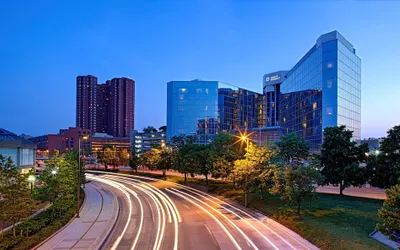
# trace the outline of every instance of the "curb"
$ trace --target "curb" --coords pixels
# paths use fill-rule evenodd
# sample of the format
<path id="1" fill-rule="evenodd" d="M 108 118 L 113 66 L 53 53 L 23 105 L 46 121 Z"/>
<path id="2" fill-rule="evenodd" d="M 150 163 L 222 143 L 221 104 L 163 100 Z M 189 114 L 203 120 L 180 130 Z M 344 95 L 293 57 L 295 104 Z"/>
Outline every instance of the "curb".
<path id="1" fill-rule="evenodd" d="M 51 235 L 47 237 L 47 238 L 42 241 L 37 245 L 31 248 L 33 250 L 37 249 L 43 245 L 47 242 L 57 234 L 71 224 L 76 217 L 74 215 L 67 223 Z M 80 208 L 80 212 L 81 212 L 83 208 L 86 203 L 86 192 L 85 194 L 85 198 L 83 203 L 82 204 Z M 84 189 L 83 189 L 84 191 L 86 190 Z"/>
<path id="2" fill-rule="evenodd" d="M 105 238 L 104 236 L 98 245 L 98 246 L 91 247 L 88 249 L 102 249 L 109 238 L 111 234 L 115 228 L 117 222 L 120 217 L 120 210 L 121 206 L 118 198 L 114 191 L 107 190 L 114 194 L 114 197 L 116 201 L 117 210 L 115 218 L 112 223 L 112 225 L 108 230 L 106 233 Z"/>

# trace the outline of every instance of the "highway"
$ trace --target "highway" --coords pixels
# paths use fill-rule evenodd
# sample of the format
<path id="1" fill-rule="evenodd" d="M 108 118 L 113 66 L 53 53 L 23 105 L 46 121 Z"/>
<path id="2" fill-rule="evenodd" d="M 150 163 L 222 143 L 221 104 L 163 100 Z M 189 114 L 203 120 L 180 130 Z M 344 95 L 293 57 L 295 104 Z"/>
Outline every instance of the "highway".
<path id="1" fill-rule="evenodd" d="M 105 184 L 117 195 L 120 206 L 120 211 L 118 219 L 113 230 L 101 249 L 149 249 L 153 250 L 166 249 L 271 249 L 318 249 L 306 240 L 272 220 L 233 203 L 224 201 L 216 197 L 186 186 L 147 177 L 118 174 L 107 174 L 88 171 L 92 173 L 87 175 L 89 180 Z"/>

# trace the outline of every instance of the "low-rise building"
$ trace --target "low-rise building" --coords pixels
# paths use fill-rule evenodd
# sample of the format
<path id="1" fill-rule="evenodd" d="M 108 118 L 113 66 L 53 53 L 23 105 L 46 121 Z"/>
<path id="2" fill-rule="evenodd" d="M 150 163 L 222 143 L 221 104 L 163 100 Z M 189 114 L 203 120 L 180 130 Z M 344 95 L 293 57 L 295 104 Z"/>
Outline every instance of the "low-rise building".
<path id="1" fill-rule="evenodd" d="M 91 134 L 90 129 L 84 129 L 72 127 L 66 129 L 60 129 L 59 134 L 50 134 L 34 137 L 28 140 L 36 143 L 38 146 L 36 154 L 37 154 L 38 158 L 45 158 L 53 155 L 56 151 L 59 153 L 69 152 L 78 150 L 78 141 L 79 137 L 90 136 Z M 90 140 L 81 140 L 81 148 L 86 151 L 91 150 L 91 145 Z"/>
<path id="2" fill-rule="evenodd" d="M 370 138 L 366 139 L 356 140 L 357 144 L 361 145 L 363 144 L 367 144 L 369 148 L 369 151 L 372 152 L 379 151 L 380 147 L 380 144 L 382 140 L 381 138 Z"/>
<path id="3" fill-rule="evenodd" d="M 131 147 L 131 151 L 135 153 L 138 156 L 144 152 L 153 148 L 154 147 L 161 147 L 166 144 L 165 143 L 166 138 L 166 134 L 164 131 L 150 132 L 151 133 L 140 132 L 133 130 L 131 134 L 131 140 L 130 138 Z"/>
<path id="4" fill-rule="evenodd" d="M 118 151 L 124 151 L 129 152 L 130 150 L 130 138 L 128 137 L 114 137 L 110 135 L 103 133 L 94 133 L 90 138 L 91 146 L 91 150 L 94 154 L 102 150 L 105 146 L 109 146 L 114 148 Z"/>
<path id="5" fill-rule="evenodd" d="M 21 137 L 4 129 L 0 128 L 0 154 L 6 158 L 10 157 L 14 164 L 20 169 L 21 173 L 28 173 L 31 169 L 35 167 L 35 156 L 36 144 Z"/>

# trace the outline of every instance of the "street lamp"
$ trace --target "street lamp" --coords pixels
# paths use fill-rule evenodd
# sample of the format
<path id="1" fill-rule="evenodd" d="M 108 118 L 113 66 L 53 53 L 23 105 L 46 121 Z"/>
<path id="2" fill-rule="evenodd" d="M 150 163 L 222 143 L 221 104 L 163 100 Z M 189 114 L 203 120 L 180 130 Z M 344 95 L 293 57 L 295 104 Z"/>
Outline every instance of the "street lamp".
<path id="1" fill-rule="evenodd" d="M 246 143 L 246 147 L 248 147 L 249 140 L 248 136 L 246 136 L 245 134 L 241 136 L 240 139 L 244 142 Z"/>
<path id="2" fill-rule="evenodd" d="M 380 153 L 379 149 L 378 151 L 377 149 L 375 152 L 376 155 L 379 155 Z"/>
<path id="3" fill-rule="evenodd" d="M 81 155 L 81 138 L 79 135 L 78 140 L 78 172 L 77 189 L 77 205 L 76 218 L 80 218 L 79 212 L 80 206 L 79 207 L 80 201 L 80 189 L 81 183 L 80 185 L 81 169 L 80 163 Z M 86 140 L 90 137 L 88 136 L 83 136 L 82 139 L 84 140 Z"/>
<path id="4" fill-rule="evenodd" d="M 369 153 L 368 152 L 365 153 L 367 159 L 367 163 L 368 165 L 368 161 Z"/>
<path id="5" fill-rule="evenodd" d="M 57 173 L 57 171 L 55 169 L 51 171 L 52 176 L 53 175 L 56 175 Z"/>
<path id="6" fill-rule="evenodd" d="M 35 181 L 36 177 L 34 175 L 30 175 L 28 178 L 29 183 L 30 181 L 31 187 L 31 195 L 33 192 L 33 184 Z"/>

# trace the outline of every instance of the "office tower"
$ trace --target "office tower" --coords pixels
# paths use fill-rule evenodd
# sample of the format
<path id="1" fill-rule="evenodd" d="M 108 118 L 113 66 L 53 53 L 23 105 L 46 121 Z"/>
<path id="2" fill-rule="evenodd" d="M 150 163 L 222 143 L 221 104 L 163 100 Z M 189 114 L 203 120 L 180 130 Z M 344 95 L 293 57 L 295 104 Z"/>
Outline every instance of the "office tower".
<path id="1" fill-rule="evenodd" d="M 89 129 L 94 133 L 107 133 L 116 137 L 129 137 L 131 132 L 134 127 L 135 87 L 135 81 L 126 77 L 110 79 L 104 84 L 97 84 L 97 78 L 89 75 L 90 76 L 77 76 L 77 94 L 76 125 L 80 128 Z"/>
<path id="2" fill-rule="evenodd" d="M 77 91 L 76 92 L 76 126 L 85 129 L 89 129 L 94 132 L 96 129 L 96 103 L 97 77 L 90 75 L 85 76 L 78 76 L 76 80 Z"/>
<path id="3" fill-rule="evenodd" d="M 216 81 L 204 81 L 196 79 L 191 81 L 174 81 L 167 83 L 167 142 L 171 137 L 183 134 L 194 136 L 198 144 L 209 144 L 219 131 L 235 131 L 252 127 L 264 126 L 259 114 L 263 112 L 263 104 L 264 98 L 261 94 Z"/>

